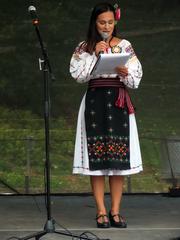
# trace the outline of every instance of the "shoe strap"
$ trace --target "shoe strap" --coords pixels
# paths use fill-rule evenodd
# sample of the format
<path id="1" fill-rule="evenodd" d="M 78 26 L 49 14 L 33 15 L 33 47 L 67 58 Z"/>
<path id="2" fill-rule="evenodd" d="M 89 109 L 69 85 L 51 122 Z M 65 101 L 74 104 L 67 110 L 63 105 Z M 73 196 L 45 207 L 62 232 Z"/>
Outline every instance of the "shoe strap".
<path id="1" fill-rule="evenodd" d="M 122 217 L 119 213 L 117 214 L 111 215 L 112 219 L 113 218 L 116 216 L 118 216 L 120 221 L 121 221 L 125 222 L 124 217 L 123 219 L 123 215 Z"/>
<path id="2" fill-rule="evenodd" d="M 111 215 L 112 219 L 113 218 L 116 216 L 121 217 L 119 213 L 117 214 Z"/>
<path id="3" fill-rule="evenodd" d="M 97 215 L 95 219 L 98 220 L 100 218 L 109 217 L 105 214 L 99 214 L 101 215 Z"/>

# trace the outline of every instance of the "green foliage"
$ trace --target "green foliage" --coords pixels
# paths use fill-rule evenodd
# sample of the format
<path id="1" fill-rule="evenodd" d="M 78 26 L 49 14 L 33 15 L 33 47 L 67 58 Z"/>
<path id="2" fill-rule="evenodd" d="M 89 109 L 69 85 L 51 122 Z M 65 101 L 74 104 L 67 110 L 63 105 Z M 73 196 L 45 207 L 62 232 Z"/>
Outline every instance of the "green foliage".
<path id="1" fill-rule="evenodd" d="M 0 172 L 17 172 L 23 174 L 27 173 L 28 160 L 30 162 L 31 172 L 32 175 L 40 173 L 42 175 L 44 167 L 45 151 L 45 143 L 44 124 L 42 119 L 38 119 L 38 116 L 32 114 L 28 111 L 17 110 L 13 111 L 1 107 L 0 111 L 1 125 L 0 134 L 1 132 L 0 157 L 1 155 L 0 168 Z M 69 170 L 71 162 L 69 160 L 71 156 L 72 159 L 74 145 L 73 144 L 74 132 L 62 117 L 52 121 L 53 128 L 50 131 L 50 148 L 52 160 L 52 169 L 57 172 L 59 171 L 65 174 L 70 173 Z"/>
<path id="2" fill-rule="evenodd" d="M 44 124 L 43 119 L 38 119 L 37 115 L 33 114 L 29 111 L 15 110 L 13 111 L 9 109 L 1 107 L 0 111 L 1 127 L 0 131 L 1 135 L 0 142 L 0 177 L 12 186 L 22 192 L 24 192 L 25 181 L 28 176 L 30 187 L 30 192 L 40 192 L 44 191 L 44 181 L 45 151 L 44 142 L 45 138 L 44 133 Z M 72 164 L 74 148 L 75 131 L 75 127 L 62 117 L 60 118 L 51 120 L 50 137 L 50 150 L 51 176 L 51 182 L 52 192 L 76 192 L 91 191 L 88 177 L 76 176 L 71 176 L 72 168 Z M 138 176 L 132 176 L 132 183 L 133 191 L 159 191 L 168 188 L 161 181 L 160 165 L 161 161 L 160 150 L 162 142 L 157 139 L 142 137 L 141 140 L 141 145 L 144 168 L 144 172 Z M 127 183 L 124 188 L 127 189 Z M 105 191 L 109 191 L 108 187 Z"/>

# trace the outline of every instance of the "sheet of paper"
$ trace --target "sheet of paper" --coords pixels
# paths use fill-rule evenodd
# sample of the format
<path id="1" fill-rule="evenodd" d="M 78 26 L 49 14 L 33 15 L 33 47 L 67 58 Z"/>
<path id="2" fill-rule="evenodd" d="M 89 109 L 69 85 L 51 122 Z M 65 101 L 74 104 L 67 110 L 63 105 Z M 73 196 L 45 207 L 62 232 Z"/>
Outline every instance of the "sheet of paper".
<path id="1" fill-rule="evenodd" d="M 98 58 L 96 63 L 91 72 L 91 75 L 104 74 L 112 74 L 116 73 L 115 68 L 118 66 L 124 66 L 128 60 L 130 56 L 130 54 L 128 53 L 121 53 L 111 54 L 103 53 L 105 54 L 100 54 Z"/>

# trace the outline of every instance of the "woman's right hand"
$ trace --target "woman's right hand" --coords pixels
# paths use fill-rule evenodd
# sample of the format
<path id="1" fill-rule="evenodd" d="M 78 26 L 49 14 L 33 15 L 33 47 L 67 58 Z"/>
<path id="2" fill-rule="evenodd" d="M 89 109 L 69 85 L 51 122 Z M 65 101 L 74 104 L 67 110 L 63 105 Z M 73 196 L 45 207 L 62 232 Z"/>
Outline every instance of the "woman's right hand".
<path id="1" fill-rule="evenodd" d="M 101 41 L 97 43 L 95 47 L 95 52 L 96 56 L 98 56 L 100 52 L 106 52 L 107 47 L 108 49 L 108 45 L 105 41 Z"/>
<path id="2" fill-rule="evenodd" d="M 124 66 L 119 66 L 115 68 L 116 71 L 120 76 L 125 77 L 128 75 L 128 68 Z"/>

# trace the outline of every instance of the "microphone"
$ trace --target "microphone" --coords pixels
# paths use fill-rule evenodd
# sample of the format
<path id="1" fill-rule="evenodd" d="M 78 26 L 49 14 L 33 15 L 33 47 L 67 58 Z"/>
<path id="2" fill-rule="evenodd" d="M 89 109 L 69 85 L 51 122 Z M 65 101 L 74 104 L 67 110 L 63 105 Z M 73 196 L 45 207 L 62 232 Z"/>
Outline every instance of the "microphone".
<path id="1" fill-rule="evenodd" d="M 36 12 L 36 8 L 33 6 L 29 6 L 28 11 L 30 13 L 32 20 L 33 25 L 38 25 L 39 23 L 39 18 L 37 16 Z"/>
<path id="2" fill-rule="evenodd" d="M 100 34 L 104 42 L 106 42 L 109 36 L 110 35 L 106 32 L 101 32 Z M 104 54 L 104 51 L 100 51 L 99 54 Z"/>

